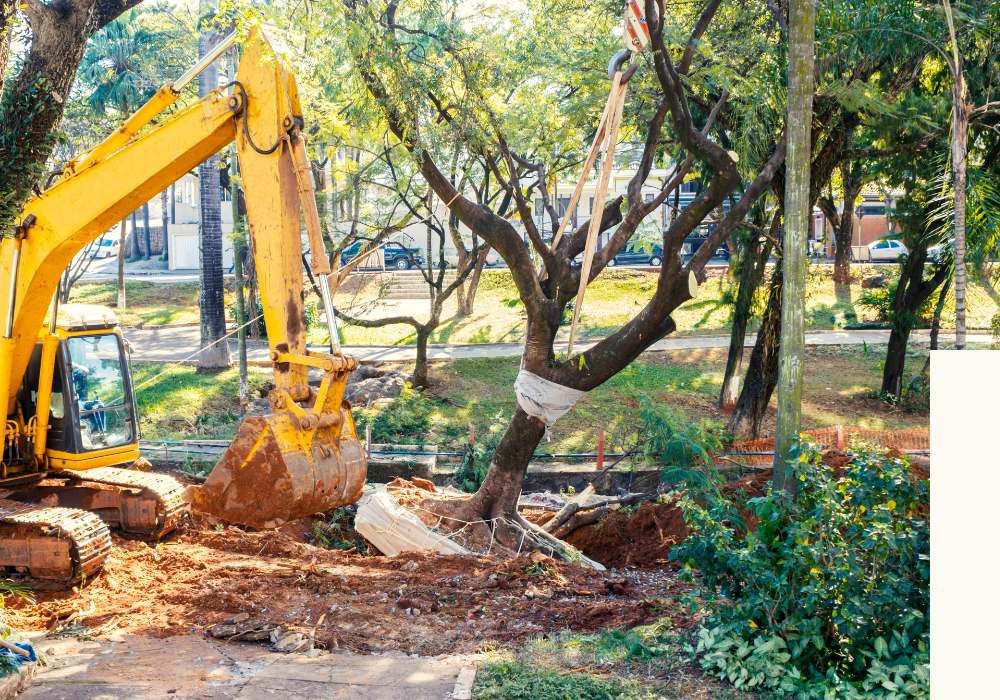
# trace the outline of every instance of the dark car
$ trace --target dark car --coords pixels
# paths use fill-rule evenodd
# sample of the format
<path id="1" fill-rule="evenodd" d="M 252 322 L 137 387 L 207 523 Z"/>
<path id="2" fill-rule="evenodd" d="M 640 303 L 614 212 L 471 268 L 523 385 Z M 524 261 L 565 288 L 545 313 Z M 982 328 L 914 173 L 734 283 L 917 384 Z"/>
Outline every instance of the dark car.
<path id="1" fill-rule="evenodd" d="M 657 267 L 661 266 L 663 261 L 663 250 L 661 245 L 657 244 L 652 245 L 639 243 L 630 243 L 623 248 L 616 256 L 609 261 L 608 266 L 625 265 L 647 265 Z"/>
<path id="2" fill-rule="evenodd" d="M 423 267 L 425 260 L 419 248 L 408 248 L 396 242 L 385 242 L 378 247 L 383 251 L 385 268 L 404 270 L 414 267 Z M 341 266 L 345 265 L 357 256 L 363 245 L 369 241 L 356 241 L 341 252 Z M 376 267 L 377 258 L 373 255 L 369 260 L 362 263 L 360 267 Z"/>

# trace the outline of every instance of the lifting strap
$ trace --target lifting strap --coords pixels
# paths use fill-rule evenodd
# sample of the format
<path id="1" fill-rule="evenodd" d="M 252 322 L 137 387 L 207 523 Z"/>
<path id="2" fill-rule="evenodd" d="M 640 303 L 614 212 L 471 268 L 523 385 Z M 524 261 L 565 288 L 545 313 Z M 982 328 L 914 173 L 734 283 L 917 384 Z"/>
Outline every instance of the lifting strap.
<path id="1" fill-rule="evenodd" d="M 579 285 L 568 340 L 568 355 L 572 355 L 577 325 L 582 312 L 585 291 L 589 281 L 611 173 L 614 168 L 614 156 L 621 124 L 628 81 L 637 66 L 629 63 L 633 55 L 645 50 L 650 38 L 648 24 L 639 0 L 630 0 L 625 8 L 624 25 L 624 39 L 626 48 L 615 55 L 609 63 L 609 72 L 611 79 L 611 89 L 592 144 L 583 165 L 581 173 L 559 227 L 553 239 L 552 250 L 556 249 L 578 203 L 584 186 L 595 163 L 599 152 L 603 151 L 602 163 L 596 187 L 582 260 Z"/>

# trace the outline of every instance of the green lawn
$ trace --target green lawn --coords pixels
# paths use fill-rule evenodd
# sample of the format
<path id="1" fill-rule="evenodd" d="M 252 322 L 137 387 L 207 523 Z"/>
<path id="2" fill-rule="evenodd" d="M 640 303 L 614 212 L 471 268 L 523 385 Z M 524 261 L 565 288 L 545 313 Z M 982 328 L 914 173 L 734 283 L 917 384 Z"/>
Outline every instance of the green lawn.
<path id="1" fill-rule="evenodd" d="M 117 312 L 120 324 L 127 327 L 154 327 L 168 325 L 199 323 L 199 285 L 195 283 L 162 284 L 142 281 L 126 281 L 126 310 Z M 77 283 L 71 290 L 70 301 L 74 303 L 100 304 L 117 310 L 117 284 L 103 283 Z M 227 306 L 235 303 L 232 290 L 227 288 Z"/>
<path id="2" fill-rule="evenodd" d="M 726 418 L 715 405 L 726 360 L 722 349 L 646 353 L 606 384 L 586 394 L 576 407 L 552 428 L 539 450 L 547 452 L 594 451 L 600 429 L 604 429 L 610 444 L 633 431 L 639 420 L 640 400 L 645 398 L 685 419 L 723 422 Z M 513 384 L 518 368 L 519 358 L 498 358 L 432 363 L 432 388 L 424 395 L 398 400 L 387 407 L 354 410 L 359 422 L 376 421 L 376 441 L 433 442 L 444 448 L 459 449 L 466 443 L 470 425 L 482 436 L 494 423 L 502 423 L 514 410 Z M 237 398 L 237 373 L 235 368 L 216 375 L 200 374 L 192 367 L 137 362 L 134 368 L 143 436 L 150 439 L 227 438 L 233 435 L 240 416 Z M 806 429 L 841 424 L 886 429 L 927 425 L 927 410 L 889 406 L 873 396 L 879 384 L 884 347 L 808 347 L 802 418 Z M 909 355 L 908 370 L 920 370 L 927 351 L 919 350 Z M 252 386 L 257 393 L 268 380 L 268 373 L 256 368 L 252 374 Z"/>
<path id="3" fill-rule="evenodd" d="M 523 341 L 525 317 L 508 270 L 486 270 L 480 285 L 473 314 L 466 318 L 456 318 L 453 300 L 446 303 L 443 322 L 431 338 L 432 343 L 472 344 Z M 588 288 L 578 334 L 583 338 L 604 337 L 633 317 L 653 295 L 657 273 L 620 268 L 606 271 Z M 876 272 L 890 274 L 895 268 L 890 265 L 861 267 L 847 297 L 838 298 L 830 274 L 830 266 L 816 265 L 810 269 L 806 300 L 807 328 L 813 330 L 836 329 L 852 323 L 879 321 L 876 312 L 857 303 L 863 293 L 860 278 Z M 730 297 L 736 290 L 728 279 L 712 278 L 703 283 L 698 297 L 681 306 L 673 315 L 679 335 L 717 335 L 727 333 L 731 319 Z M 342 324 L 342 343 L 359 345 L 391 345 L 416 343 L 412 327 L 402 324 L 370 329 Z M 990 319 L 998 309 L 979 287 L 971 285 L 967 295 L 969 328 L 989 328 Z M 378 285 L 371 283 L 337 295 L 336 304 L 344 308 L 364 308 L 379 297 Z M 943 317 L 945 329 L 953 326 L 954 301 L 951 293 Z M 406 310 L 422 320 L 427 314 L 423 305 L 414 304 Z M 309 339 L 318 343 L 326 339 L 322 328 L 313 328 Z M 387 306 L 385 311 L 372 315 L 399 315 Z M 568 323 L 562 332 L 564 338 L 568 332 Z M 757 304 L 764 303 L 763 292 Z"/>
<path id="4" fill-rule="evenodd" d="M 432 343 L 475 344 L 497 342 L 522 342 L 526 318 L 507 269 L 485 270 L 472 316 L 457 319 L 453 299 L 446 303 L 444 320 L 431 338 Z M 623 268 L 608 270 L 588 288 L 579 334 L 583 338 L 603 337 L 625 323 L 652 297 L 656 282 L 655 273 Z M 198 283 L 161 284 L 139 281 L 126 282 L 126 311 L 118 313 L 121 324 L 127 327 L 153 327 L 172 324 L 198 324 Z M 808 328 L 815 330 L 840 328 L 851 322 L 877 322 L 877 313 L 856 303 L 862 294 L 859 278 L 875 271 L 888 274 L 896 268 L 888 265 L 859 267 L 858 280 L 851 286 L 849 298 L 837 298 L 828 266 L 816 265 L 810 269 L 806 302 Z M 679 335 L 727 334 L 731 317 L 730 298 L 735 289 L 727 279 L 712 278 L 703 285 L 697 298 L 681 306 L 673 315 Z M 371 329 L 341 324 L 342 343 L 360 345 L 414 344 L 415 338 L 411 326 L 397 325 Z M 373 276 L 355 276 L 336 297 L 336 305 L 357 314 L 359 309 L 369 307 L 379 297 L 380 289 Z M 968 326 L 973 329 L 987 329 L 997 308 L 977 285 L 971 285 L 968 294 Z M 116 306 L 118 289 L 114 283 L 78 283 L 72 290 L 71 301 Z M 953 326 L 954 298 L 950 294 L 943 318 L 945 329 Z M 314 323 L 309 335 L 311 342 L 322 343 L 326 340 L 325 328 Z M 413 301 L 404 313 L 426 318 L 423 304 Z M 234 294 L 230 284 L 227 289 L 227 308 L 234 306 Z M 387 309 L 374 315 L 398 314 L 398 310 Z M 568 324 L 562 331 L 563 339 L 568 332 Z M 318 307 L 313 298 L 307 304 Z"/>

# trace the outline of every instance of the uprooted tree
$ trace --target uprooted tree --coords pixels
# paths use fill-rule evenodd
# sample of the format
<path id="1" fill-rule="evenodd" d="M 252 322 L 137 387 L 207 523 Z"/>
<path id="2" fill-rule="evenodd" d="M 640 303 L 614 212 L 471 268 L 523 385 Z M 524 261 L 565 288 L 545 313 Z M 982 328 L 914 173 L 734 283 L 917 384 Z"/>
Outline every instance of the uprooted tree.
<path id="1" fill-rule="evenodd" d="M 578 128 L 584 141 L 585 127 L 569 123 L 564 113 L 587 114 L 594 126 L 607 88 L 597 69 L 614 50 L 604 42 L 605 56 L 581 52 L 596 65 L 536 65 L 530 61 L 504 62 L 501 52 L 539 56 L 537 42 L 552 41 L 551 26 L 560 26 L 584 45 L 610 30 L 620 18 L 606 9 L 531 4 L 527 19 L 500 18 L 501 35 L 471 38 L 455 15 L 429 3 L 344 1 L 346 30 L 357 72 L 395 137 L 412 156 L 423 179 L 457 219 L 500 254 L 507 263 L 527 316 L 521 380 L 573 395 L 591 390 L 615 375 L 653 343 L 676 328 L 670 313 L 696 294 L 697 277 L 713 252 L 731 233 L 772 181 L 784 158 L 784 139 L 779 129 L 758 162 L 738 162 L 711 134 L 717 115 L 736 98 L 720 81 L 732 81 L 745 65 L 723 65 L 703 53 L 720 1 L 711 0 L 693 13 L 665 13 L 653 0 L 646 0 L 652 50 L 637 59 L 640 67 L 629 86 L 632 96 L 623 130 L 642 142 L 636 172 L 627 186 L 627 197 L 617 197 L 597 213 L 607 241 L 594 256 L 589 282 L 598 276 L 644 222 L 696 170 L 705 186 L 663 231 L 664 260 L 653 295 L 630 321 L 589 349 L 567 357 L 556 352 L 555 339 L 568 304 L 576 298 L 581 270 L 572 262 L 584 249 L 589 221 L 566 233 L 554 248 L 542 237 L 532 212 L 532 198 L 538 198 L 556 230 L 559 216 L 547 192 L 547 159 L 555 160 L 544 129 L 532 128 L 529 119 L 554 102 L 564 110 L 556 128 Z M 440 515 L 455 522 L 487 521 L 499 541 L 514 545 L 527 526 L 516 512 L 517 501 L 528 463 L 547 427 L 521 399 L 498 445 L 485 481 L 470 499 L 439 506 Z M 441 134 L 461 140 L 514 204 L 521 228 L 487 204 L 459 189 L 425 144 Z M 746 181 L 707 239 L 685 266 L 678 255 L 684 239 Z M 759 23 L 758 13 L 736 11 L 725 20 L 748 31 Z M 659 183 L 648 181 L 656 163 L 671 165 Z"/>

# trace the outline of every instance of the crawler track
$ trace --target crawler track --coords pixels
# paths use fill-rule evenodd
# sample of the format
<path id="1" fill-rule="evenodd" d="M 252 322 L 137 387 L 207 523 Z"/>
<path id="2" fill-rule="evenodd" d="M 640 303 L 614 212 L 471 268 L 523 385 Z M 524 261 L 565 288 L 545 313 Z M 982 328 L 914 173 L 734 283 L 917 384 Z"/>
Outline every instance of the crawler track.
<path id="1" fill-rule="evenodd" d="M 36 579 L 57 586 L 66 586 L 78 583 L 99 571 L 111 548 L 110 532 L 106 524 L 95 514 L 72 508 L 39 506 L 0 498 L 0 567 L 25 573 Z"/>

